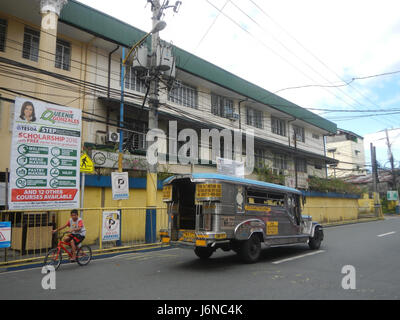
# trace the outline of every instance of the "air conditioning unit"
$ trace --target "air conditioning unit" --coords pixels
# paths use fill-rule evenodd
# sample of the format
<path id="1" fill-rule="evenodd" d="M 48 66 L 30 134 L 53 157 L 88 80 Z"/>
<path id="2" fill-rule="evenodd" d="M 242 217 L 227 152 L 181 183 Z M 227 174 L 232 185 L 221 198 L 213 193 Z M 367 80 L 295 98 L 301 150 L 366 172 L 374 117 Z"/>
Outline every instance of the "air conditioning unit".
<path id="1" fill-rule="evenodd" d="M 110 131 L 108 134 L 108 142 L 119 143 L 120 141 L 120 134 L 116 132 Z"/>

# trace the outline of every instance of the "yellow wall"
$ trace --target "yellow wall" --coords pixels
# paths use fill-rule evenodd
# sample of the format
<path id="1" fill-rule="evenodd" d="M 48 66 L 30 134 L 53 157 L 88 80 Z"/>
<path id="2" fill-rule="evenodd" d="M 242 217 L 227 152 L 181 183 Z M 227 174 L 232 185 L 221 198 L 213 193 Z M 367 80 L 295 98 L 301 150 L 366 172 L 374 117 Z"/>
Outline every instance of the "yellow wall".
<path id="1" fill-rule="evenodd" d="M 120 207 L 118 201 L 112 200 L 112 193 L 111 188 L 103 188 L 89 187 L 85 189 L 84 208 L 89 208 L 83 212 L 83 218 L 87 233 L 85 243 L 90 244 L 98 243 L 99 236 L 101 232 L 102 212 L 101 207 L 114 209 L 118 208 L 122 209 L 121 225 L 122 229 L 121 231 L 122 241 L 125 244 L 131 244 L 145 241 L 146 201 L 146 189 L 130 189 L 130 200 L 122 200 Z M 162 228 L 166 228 L 168 221 L 166 209 L 157 210 L 157 222 L 156 231 L 158 237 L 158 231 Z M 70 215 L 69 212 L 60 212 L 57 219 L 58 227 L 64 225 L 68 220 Z M 167 208 L 162 201 L 162 191 L 158 191 L 157 196 L 157 208 Z M 135 207 L 137 209 L 123 209 Z M 104 201 L 104 206 L 101 205 Z M 102 200 L 102 193 L 104 197 Z"/>
<path id="2" fill-rule="evenodd" d="M 338 222 L 348 220 L 354 220 L 358 218 L 358 211 L 359 207 L 358 203 L 358 199 L 331 198 L 323 197 L 307 197 L 306 203 L 303 210 L 303 214 L 312 216 L 313 220 L 321 223 L 325 223 Z"/>

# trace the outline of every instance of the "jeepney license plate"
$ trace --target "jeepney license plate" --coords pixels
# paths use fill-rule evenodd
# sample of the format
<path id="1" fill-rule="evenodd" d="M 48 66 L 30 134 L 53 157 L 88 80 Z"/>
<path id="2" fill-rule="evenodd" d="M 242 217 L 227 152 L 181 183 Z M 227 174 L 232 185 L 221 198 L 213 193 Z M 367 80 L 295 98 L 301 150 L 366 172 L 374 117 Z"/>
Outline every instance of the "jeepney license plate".
<path id="1" fill-rule="evenodd" d="M 195 240 L 195 232 L 183 232 L 183 240 L 185 241 L 194 242 Z"/>

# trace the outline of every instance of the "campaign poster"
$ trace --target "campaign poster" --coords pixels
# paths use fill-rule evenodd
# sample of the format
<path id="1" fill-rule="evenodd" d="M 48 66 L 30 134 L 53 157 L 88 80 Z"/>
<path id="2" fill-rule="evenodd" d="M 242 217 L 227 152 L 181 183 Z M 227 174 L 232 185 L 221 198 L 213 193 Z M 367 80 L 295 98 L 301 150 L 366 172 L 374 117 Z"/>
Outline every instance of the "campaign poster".
<path id="1" fill-rule="evenodd" d="M 10 167 L 9 209 L 70 209 L 79 207 L 80 165 L 81 135 L 81 126 L 82 118 L 80 109 L 72 108 L 49 104 L 41 101 L 17 97 L 15 101 L 15 111 L 12 136 Z"/>

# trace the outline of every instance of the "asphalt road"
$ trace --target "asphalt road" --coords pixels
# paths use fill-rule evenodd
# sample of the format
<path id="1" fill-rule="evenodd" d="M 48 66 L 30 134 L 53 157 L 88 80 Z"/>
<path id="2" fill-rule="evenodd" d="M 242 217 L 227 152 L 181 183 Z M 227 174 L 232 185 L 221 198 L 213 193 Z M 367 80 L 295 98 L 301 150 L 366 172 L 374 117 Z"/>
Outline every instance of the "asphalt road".
<path id="1" fill-rule="evenodd" d="M 325 240 L 319 251 L 310 251 L 306 245 L 265 249 L 259 262 L 251 265 L 243 264 L 233 252 L 217 251 L 208 262 L 199 260 L 191 250 L 179 249 L 171 249 L 142 253 L 134 253 L 93 261 L 87 267 L 80 267 L 75 264 L 62 264 L 56 275 L 56 290 L 43 290 L 41 284 L 42 278 L 41 269 L 34 269 L 0 273 L 0 299 L 171 299 L 176 300 L 195 299 L 237 299 L 241 300 L 260 299 L 400 299 L 400 217 L 391 217 L 383 221 L 347 225 L 325 229 Z M 344 290 L 341 285 L 344 276 L 341 272 L 344 265 L 353 265 L 356 271 L 356 289 Z"/>

